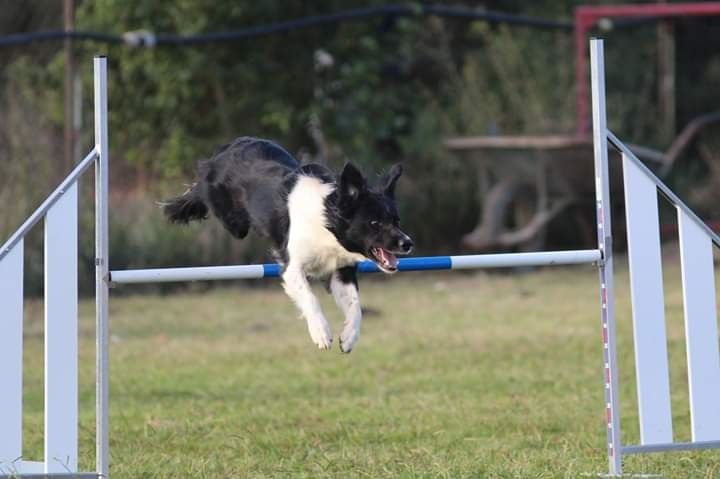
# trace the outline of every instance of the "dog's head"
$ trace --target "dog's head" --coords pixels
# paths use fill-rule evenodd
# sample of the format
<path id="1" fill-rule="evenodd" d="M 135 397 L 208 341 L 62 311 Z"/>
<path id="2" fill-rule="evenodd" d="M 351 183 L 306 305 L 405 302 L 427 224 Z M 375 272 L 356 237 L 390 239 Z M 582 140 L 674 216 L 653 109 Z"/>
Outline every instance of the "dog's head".
<path id="1" fill-rule="evenodd" d="M 341 173 L 338 188 L 338 208 L 341 217 L 346 226 L 343 232 L 343 242 L 349 250 L 363 255 L 375 263 L 384 273 L 393 273 L 397 271 L 398 265 L 397 255 L 409 254 L 413 248 L 413 240 L 399 228 L 399 217 L 395 202 L 395 186 L 402 173 L 402 165 L 396 164 L 383 176 L 375 187 L 369 187 L 364 176 L 352 163 L 347 163 Z"/>

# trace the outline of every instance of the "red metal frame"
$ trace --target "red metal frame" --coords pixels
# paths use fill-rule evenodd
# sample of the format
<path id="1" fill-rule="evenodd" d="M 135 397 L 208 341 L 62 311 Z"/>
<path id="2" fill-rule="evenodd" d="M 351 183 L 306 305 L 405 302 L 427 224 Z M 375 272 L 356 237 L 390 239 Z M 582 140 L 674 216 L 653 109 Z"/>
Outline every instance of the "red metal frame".
<path id="1" fill-rule="evenodd" d="M 705 3 L 647 4 L 613 5 L 593 6 L 580 6 L 575 9 L 575 29 L 574 33 L 575 53 L 576 99 L 576 134 L 585 135 L 590 131 L 590 107 L 588 77 L 587 43 L 586 34 L 600 20 L 606 18 L 650 18 L 673 17 L 710 16 L 720 15 L 720 2 L 703 2 Z"/>

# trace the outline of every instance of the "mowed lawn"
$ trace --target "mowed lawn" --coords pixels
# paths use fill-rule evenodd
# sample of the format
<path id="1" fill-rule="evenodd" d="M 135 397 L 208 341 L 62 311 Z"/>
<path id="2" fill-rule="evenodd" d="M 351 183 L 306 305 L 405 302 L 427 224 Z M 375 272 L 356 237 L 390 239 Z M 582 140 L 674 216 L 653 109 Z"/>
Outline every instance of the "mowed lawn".
<path id="1" fill-rule="evenodd" d="M 597 273 L 592 265 L 521 273 L 426 274 L 405 273 L 391 277 L 361 277 L 361 296 L 368 311 L 358 347 L 349 355 L 340 354 L 335 343 L 331 352 L 319 351 L 310 341 L 305 325 L 277 283 L 260 288 L 238 282 L 205 292 L 194 289 L 169 295 L 122 296 L 111 291 L 111 476 L 117 478 L 162 477 L 229 477 L 386 478 L 577 477 L 584 473 L 606 472 L 601 343 Z M 690 440 L 679 266 L 665 268 L 671 375 L 676 440 Z M 42 449 L 42 302 L 29 302 L 26 335 L 25 451 L 27 459 L 39 459 Z M 81 304 L 81 467 L 91 469 L 94 463 L 94 304 L 89 301 Z M 624 443 L 638 443 L 632 340 L 626 269 L 620 266 L 617 279 Z M 720 478 L 720 451 L 627 456 L 625 472 L 661 473 L 666 478 Z M 330 297 L 317 286 L 336 335 L 342 322 Z"/>

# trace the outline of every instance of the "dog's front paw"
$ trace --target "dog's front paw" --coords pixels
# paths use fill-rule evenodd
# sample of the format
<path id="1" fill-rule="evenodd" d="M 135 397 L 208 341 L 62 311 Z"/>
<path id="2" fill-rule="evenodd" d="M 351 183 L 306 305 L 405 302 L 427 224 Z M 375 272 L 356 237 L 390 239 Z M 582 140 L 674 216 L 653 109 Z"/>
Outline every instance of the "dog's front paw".
<path id="1" fill-rule="evenodd" d="M 344 353 L 350 353 L 357 342 L 360 336 L 360 332 L 359 325 L 353 324 L 347 324 L 343 330 L 339 338 L 340 350 Z"/>
<path id="2" fill-rule="evenodd" d="M 325 319 L 321 321 L 308 321 L 308 329 L 313 342 L 317 345 L 319 349 L 326 350 L 330 350 L 333 340 L 329 325 Z"/>

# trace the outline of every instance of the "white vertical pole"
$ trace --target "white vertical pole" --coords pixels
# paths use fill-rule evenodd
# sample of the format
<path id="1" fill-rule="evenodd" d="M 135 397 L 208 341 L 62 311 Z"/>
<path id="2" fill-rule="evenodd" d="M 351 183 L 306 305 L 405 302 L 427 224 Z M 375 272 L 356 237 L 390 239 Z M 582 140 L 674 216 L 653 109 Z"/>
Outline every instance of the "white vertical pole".
<path id="1" fill-rule="evenodd" d="M 2 310 L 0 317 L 0 391 L 0 426 L 0 474 L 12 471 L 12 465 L 22 454 L 22 370 L 23 348 L 23 256 L 24 245 L 22 237 L 0 261 L 0 303 Z"/>
<path id="2" fill-rule="evenodd" d="M 681 208 L 677 208 L 681 257 L 687 356 L 692 441 L 711 441 L 720 439 L 720 356 L 718 341 L 715 283 L 712 240 Z"/>
<path id="3" fill-rule="evenodd" d="M 97 56 L 94 60 L 94 103 L 95 147 L 98 153 L 95 171 L 95 194 L 96 200 L 95 211 L 96 251 L 95 255 L 96 271 L 96 426 L 96 471 L 102 478 L 107 478 L 109 473 L 109 340 L 108 305 L 109 295 L 108 286 L 109 264 L 108 231 L 108 177 L 109 165 L 107 87 L 107 60 L 105 56 Z"/>
<path id="4" fill-rule="evenodd" d="M 656 184 L 623 153 L 623 170 L 630 284 L 635 352 L 635 362 L 641 444 L 660 444 L 673 442 L 670 390 L 666 333 L 658 205 Z"/>
<path id="5" fill-rule="evenodd" d="M 77 259 L 78 255 L 77 182 L 65 190 L 60 198 L 48 211 L 45 220 L 45 237 L 44 241 L 45 261 L 45 408 L 44 473 L 77 472 L 78 422 L 78 272 Z"/>
<path id="6" fill-rule="evenodd" d="M 601 315 L 603 346 L 607 440 L 607 451 L 610 475 L 622 475 L 621 444 L 618 387 L 618 374 L 615 333 L 612 238 L 606 118 L 604 56 L 602 39 L 591 39 L 590 43 L 594 161 L 596 200 L 598 247 L 602 254 L 602 259 L 598 264 L 601 295 Z"/>

